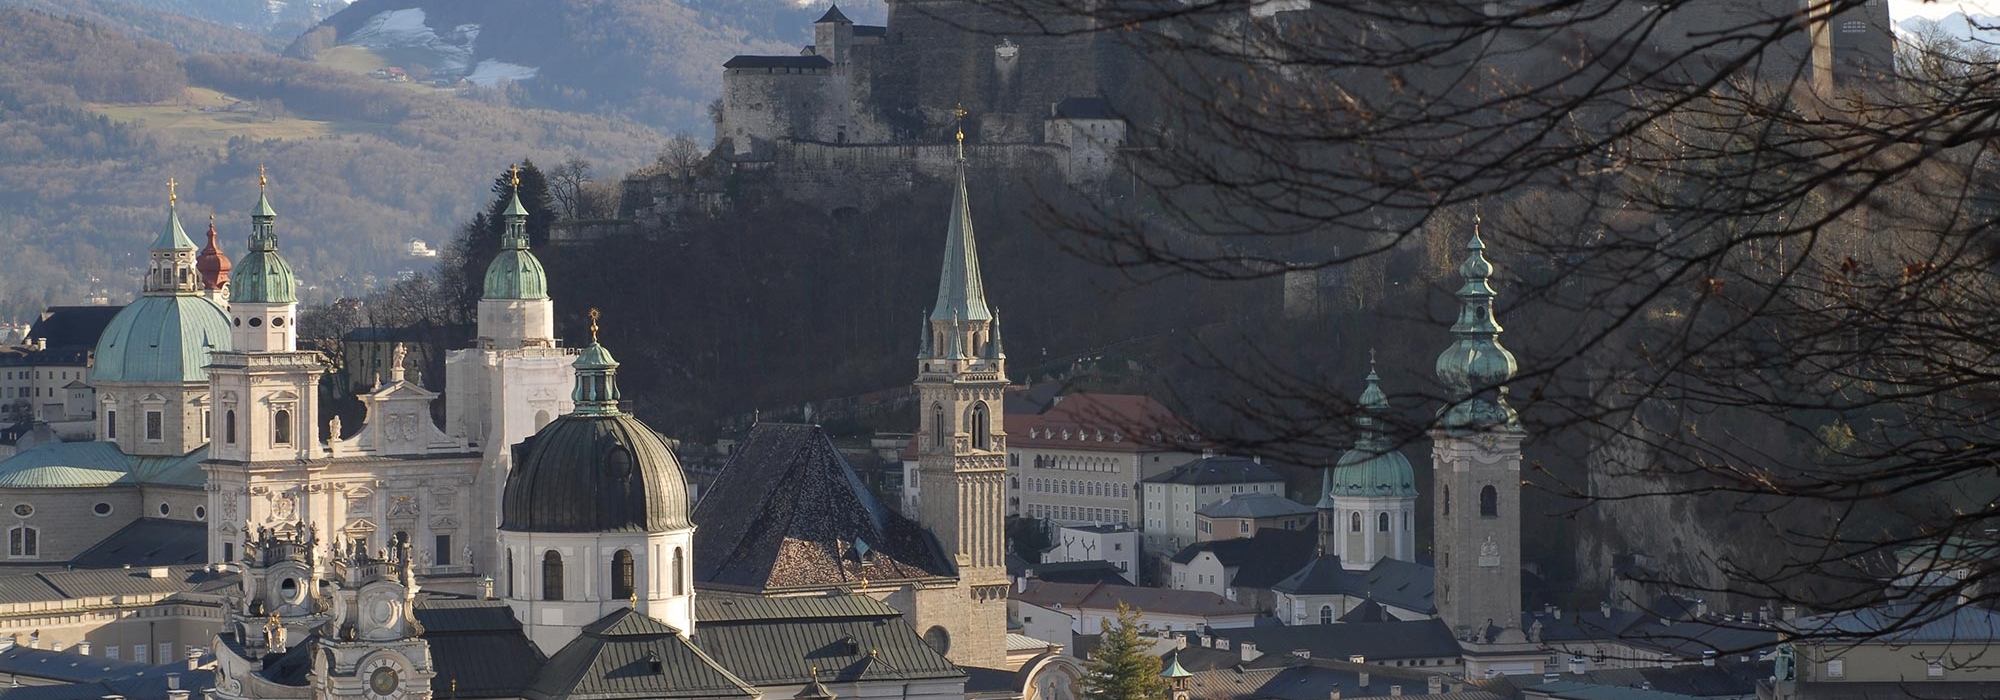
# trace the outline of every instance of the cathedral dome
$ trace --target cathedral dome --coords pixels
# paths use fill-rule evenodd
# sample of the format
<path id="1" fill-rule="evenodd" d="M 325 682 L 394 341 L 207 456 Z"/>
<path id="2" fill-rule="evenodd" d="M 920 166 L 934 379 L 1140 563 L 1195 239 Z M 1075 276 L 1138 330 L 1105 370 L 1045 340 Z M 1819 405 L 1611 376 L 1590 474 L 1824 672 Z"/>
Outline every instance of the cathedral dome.
<path id="1" fill-rule="evenodd" d="M 535 300 L 548 299 L 546 276 L 543 266 L 533 253 L 525 249 L 508 249 L 500 252 L 489 265 L 484 279 L 483 299 L 514 299 Z"/>
<path id="2" fill-rule="evenodd" d="M 92 377 L 96 381 L 149 382 L 179 383 L 208 381 L 205 369 L 211 352 L 231 350 L 230 328 L 225 313 L 214 302 L 198 296 L 178 295 L 174 296 L 142 296 L 117 314 L 104 330 L 96 347 Z"/>
<path id="3" fill-rule="evenodd" d="M 503 496 L 501 529 L 516 532 L 664 532 L 692 528 L 685 475 L 666 440 L 642 422 L 618 408 L 619 393 L 615 381 L 617 362 L 595 341 L 576 360 L 575 411 L 550 423 L 515 448 L 515 463 L 508 476 Z M 592 310 L 592 333 L 595 338 L 597 313 Z"/>
<path id="4" fill-rule="evenodd" d="M 1413 468 L 1405 456 L 1395 449 L 1371 449 L 1358 446 L 1342 455 L 1336 464 L 1332 479 L 1332 494 L 1338 496 L 1417 497 Z"/>
<path id="5" fill-rule="evenodd" d="M 288 263 L 274 250 L 254 250 L 247 254 L 242 262 L 231 274 L 231 287 L 230 302 L 235 303 L 293 303 L 297 301 L 297 284 L 295 276 Z"/>

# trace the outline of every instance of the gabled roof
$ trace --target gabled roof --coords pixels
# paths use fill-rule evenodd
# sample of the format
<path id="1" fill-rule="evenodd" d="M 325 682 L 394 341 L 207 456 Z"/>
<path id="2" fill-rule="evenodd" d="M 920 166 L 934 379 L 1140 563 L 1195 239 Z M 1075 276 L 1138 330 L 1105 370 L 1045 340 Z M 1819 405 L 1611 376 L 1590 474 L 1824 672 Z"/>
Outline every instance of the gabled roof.
<path id="1" fill-rule="evenodd" d="M 840 10 L 836 4 L 832 4 L 827 11 L 819 19 L 815 20 L 815 24 L 827 22 L 853 24 Z"/>
<path id="2" fill-rule="evenodd" d="M 1397 620 L 1384 607 L 1372 599 L 1365 600 L 1338 618 L 1340 623 L 1359 623 L 1388 622 Z"/>
<path id="3" fill-rule="evenodd" d="M 1231 456 L 1217 456 L 1194 460 L 1163 473 L 1143 479 L 1147 483 L 1194 485 L 1233 484 L 1283 482 L 1285 478 L 1274 470 L 1250 458 Z"/>
<path id="4" fill-rule="evenodd" d="M 851 584 L 862 580 L 895 581 L 957 576 L 955 568 L 928 533 L 918 524 L 878 503 L 822 429 L 816 426 L 766 423 L 755 426 L 729 459 L 693 513 L 696 580 L 707 586 L 756 591 Z"/>
<path id="5" fill-rule="evenodd" d="M 1267 493 L 1245 493 L 1234 495 L 1222 501 L 1212 503 L 1197 510 L 1197 514 L 1213 518 L 1271 518 L 1314 514 L 1315 508 L 1299 503 L 1279 494 Z"/>
<path id="6" fill-rule="evenodd" d="M 1379 560 L 1371 569 L 1364 571 L 1350 571 L 1343 568 L 1337 555 L 1325 555 L 1314 559 L 1304 567 L 1272 587 L 1275 591 L 1295 595 L 1324 595 L 1341 594 L 1372 599 L 1382 604 L 1425 614 L 1435 614 L 1434 589 L 1434 569 L 1426 565 L 1386 558 Z"/>
<path id="7" fill-rule="evenodd" d="M 929 646 L 896 610 L 865 596 L 843 594 L 820 597 L 772 599 L 724 599 L 712 595 L 697 603 L 698 646 L 714 660 L 746 682 L 758 686 L 806 684 L 814 680 L 813 669 L 818 668 L 817 680 L 830 682 L 964 678 L 966 673 Z"/>
<path id="8" fill-rule="evenodd" d="M 1461 653 L 1460 646 L 1448 626 L 1439 619 L 1405 621 L 1367 622 L 1285 626 L 1271 626 L 1210 630 L 1210 636 L 1229 641 L 1232 650 L 1246 642 L 1254 644 L 1257 650 L 1281 665 L 1296 651 L 1307 651 L 1312 658 L 1345 661 L 1356 655 L 1366 656 L 1372 663 L 1387 660 L 1429 658 L 1457 658 Z"/>
<path id="9" fill-rule="evenodd" d="M 1008 417 L 1009 445 L 1016 447 L 1117 452 L 1168 451 L 1182 449 L 1197 438 L 1192 428 L 1163 403 L 1144 395 L 1075 393 L 1058 397 L 1053 405 L 1040 413 L 1019 414 L 1011 412 Z"/>
<path id="10" fill-rule="evenodd" d="M 628 608 L 622 608 L 584 627 L 580 635 L 551 657 L 525 695 L 535 700 L 602 700 L 656 698 L 757 698 L 756 690 L 720 666 L 669 627 Z"/>
<path id="11" fill-rule="evenodd" d="M 1315 556 L 1317 545 L 1315 535 L 1312 531 L 1268 529 L 1261 529 L 1254 537 L 1198 542 L 1185 547 L 1172 558 L 1173 563 L 1188 564 L 1204 552 L 1211 553 L 1226 567 L 1238 569 L 1235 575 L 1229 582 L 1230 587 L 1269 588 L 1296 572 Z"/>

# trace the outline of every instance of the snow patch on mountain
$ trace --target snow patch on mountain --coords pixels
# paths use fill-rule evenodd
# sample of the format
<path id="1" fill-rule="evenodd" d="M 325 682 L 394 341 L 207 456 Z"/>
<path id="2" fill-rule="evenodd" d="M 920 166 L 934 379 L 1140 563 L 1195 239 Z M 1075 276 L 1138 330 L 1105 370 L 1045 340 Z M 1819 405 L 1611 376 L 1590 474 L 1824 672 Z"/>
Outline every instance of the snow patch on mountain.
<path id="1" fill-rule="evenodd" d="M 533 78 L 538 72 L 537 68 L 519 65 L 491 59 L 487 59 L 479 62 L 466 77 L 468 81 L 482 87 L 492 87 L 502 82 L 511 81 L 523 81 Z"/>
<path id="2" fill-rule="evenodd" d="M 421 8 L 407 8 L 381 12 L 371 17 L 359 28 L 349 34 L 341 43 L 399 55 L 412 55 L 435 73 L 462 75 L 474 83 L 489 86 L 502 80 L 519 80 L 532 77 L 538 69 L 491 60 L 474 62 L 474 47 L 481 30 L 479 24 L 460 24 L 441 34 L 427 24 L 427 13 Z"/>

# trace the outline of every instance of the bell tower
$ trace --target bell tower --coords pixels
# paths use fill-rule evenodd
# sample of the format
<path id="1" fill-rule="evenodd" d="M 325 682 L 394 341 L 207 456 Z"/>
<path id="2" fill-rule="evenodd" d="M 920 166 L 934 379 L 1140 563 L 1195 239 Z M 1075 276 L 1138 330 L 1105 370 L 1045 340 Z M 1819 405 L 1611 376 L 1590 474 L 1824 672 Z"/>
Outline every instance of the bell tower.
<path id="1" fill-rule="evenodd" d="M 915 386 L 920 412 L 918 475 L 921 498 L 918 517 L 956 562 L 960 581 L 951 601 L 919 598 L 914 623 L 955 664 L 999 668 L 1005 659 L 1007 577 L 1003 566 L 1006 547 L 1004 529 L 1006 461 L 1003 397 L 1008 382 L 998 320 L 986 302 L 969 208 L 962 135 L 938 294 L 925 322 Z"/>
<path id="2" fill-rule="evenodd" d="M 1435 484 L 1436 560 L 1435 600 L 1440 616 L 1465 643 L 1478 644 L 1525 642 L 1521 627 L 1520 488 L 1521 445 L 1525 435 L 1514 409 L 1508 405 L 1506 384 L 1516 373 L 1516 358 L 1497 341 L 1502 329 L 1493 313 L 1492 265 L 1485 259 L 1477 219 L 1461 271 L 1460 314 L 1451 331 L 1456 341 L 1436 360 L 1435 371 L 1452 399 L 1440 412 L 1432 434 Z"/>

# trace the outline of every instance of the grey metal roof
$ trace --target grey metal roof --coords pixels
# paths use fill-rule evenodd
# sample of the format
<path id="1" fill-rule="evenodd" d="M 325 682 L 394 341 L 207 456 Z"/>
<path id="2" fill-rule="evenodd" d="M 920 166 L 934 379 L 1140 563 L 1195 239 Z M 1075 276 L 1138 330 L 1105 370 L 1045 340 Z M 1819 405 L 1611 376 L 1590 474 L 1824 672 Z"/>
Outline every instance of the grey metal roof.
<path id="1" fill-rule="evenodd" d="M 0 652 L 0 674 L 24 676 L 71 683 L 100 681 L 128 677 L 154 668 L 152 664 L 93 656 L 84 656 L 71 651 L 61 652 L 17 646 Z"/>
<path id="2" fill-rule="evenodd" d="M 1266 528 L 1252 537 L 1194 543 L 1184 548 L 1171 559 L 1176 563 L 1187 564 L 1204 552 L 1212 553 L 1224 566 L 1238 570 L 1228 585 L 1246 588 L 1270 588 L 1299 570 L 1313 558 L 1317 550 L 1316 533 L 1303 530 L 1293 531 Z"/>
<path id="3" fill-rule="evenodd" d="M 147 484 L 171 486 L 200 487 L 207 484 L 200 465 L 207 457 L 208 449 L 206 445 L 180 457 L 145 457 L 122 454 L 111 441 L 41 443 L 0 462 L 0 488 L 95 488 L 117 484 Z"/>
<path id="4" fill-rule="evenodd" d="M 835 595 L 788 597 L 783 598 L 710 596 L 699 597 L 695 604 L 695 618 L 702 624 L 772 620 L 830 619 L 856 618 L 876 619 L 902 616 L 899 611 L 867 595 Z"/>
<path id="5" fill-rule="evenodd" d="M 1086 584 L 1104 583 L 1123 584 L 1131 583 L 1124 572 L 1111 562 L 1100 560 L 1045 563 L 1027 565 L 1023 573 L 1032 572 L 1034 578 L 1051 582 Z"/>
<path id="6" fill-rule="evenodd" d="M 1235 484 L 1273 482 L 1283 482 L 1283 477 L 1275 471 L 1249 458 L 1230 456 L 1219 456 L 1197 459 L 1176 467 L 1169 471 L 1143 479 L 1147 483 L 1194 485 Z"/>
<path id="7" fill-rule="evenodd" d="M 717 662 L 748 682 L 759 686 L 801 684 L 812 680 L 815 667 L 820 681 L 962 678 L 966 673 L 930 647 L 896 611 L 865 596 L 845 595 L 829 597 L 737 602 L 743 607 L 731 609 L 736 615 L 712 618 L 697 610 L 699 646 Z M 793 618 L 781 615 L 787 610 L 804 613 Z"/>
<path id="8" fill-rule="evenodd" d="M 2000 682 L 1814 682 L 1793 684 L 1791 697 L 1795 700 L 1983 700 L 2000 697 Z"/>
<path id="9" fill-rule="evenodd" d="M 1278 494 L 1268 493 L 1247 493 L 1234 495 L 1228 499 L 1207 505 L 1198 510 L 1196 514 L 1216 518 L 1265 518 L 1314 514 L 1315 508 L 1302 504 Z"/>
<path id="10" fill-rule="evenodd" d="M 43 311 L 27 333 L 27 339 L 43 339 L 49 348 L 94 348 L 105 329 L 122 308 L 114 306 L 53 306 Z"/>
<path id="11" fill-rule="evenodd" d="M 1962 642 L 1983 642 L 2000 640 L 2000 612 L 1969 605 L 1939 606 L 1922 606 L 1915 604 L 1894 604 L 1840 613 L 1801 618 L 1784 624 L 1791 634 L 1830 637 L 1858 637 L 1886 643 Z"/>
<path id="12" fill-rule="evenodd" d="M 199 689 L 213 687 L 214 673 L 208 670 L 189 671 L 178 665 L 142 666 L 143 670 L 139 674 L 126 677 L 55 685 L 11 687 L 0 688 L 0 700 L 98 700 L 111 696 L 117 696 L 130 700 L 167 700 L 170 683 L 177 683 L 180 689 L 195 691 L 191 697 L 200 698 Z M 169 673 L 178 676 L 170 682 Z"/>
<path id="13" fill-rule="evenodd" d="M 623 413 L 608 415 L 564 415 L 515 447 L 515 467 L 508 473 L 502 505 L 502 530 L 519 532 L 663 532 L 690 527 L 686 479 L 673 452 L 660 435 L 633 416 Z"/>
<path id="14" fill-rule="evenodd" d="M 850 584 L 863 580 L 892 581 L 956 576 L 956 570 L 929 533 L 913 521 L 879 504 L 821 428 L 816 426 L 764 423 L 755 426 L 736 450 L 694 511 L 695 579 L 703 585 L 755 591 Z"/>
<path id="15" fill-rule="evenodd" d="M 1234 648 L 1245 642 L 1254 644 L 1257 650 L 1280 660 L 1295 651 L 1306 650 L 1315 658 L 1345 661 L 1354 655 L 1362 655 L 1373 661 L 1398 659 L 1455 658 L 1461 654 L 1460 647 L 1448 626 L 1437 619 L 1406 621 L 1341 623 L 1316 625 L 1276 626 L 1210 630 L 1211 636 L 1231 641 Z"/>
<path id="16" fill-rule="evenodd" d="M 206 561 L 206 524 L 199 522 L 140 517 L 72 559 L 71 566 L 82 568 L 116 568 L 124 566 L 144 567 L 199 564 Z"/>
<path id="17" fill-rule="evenodd" d="M 1297 595 L 1317 595 L 1340 594 L 1371 598 L 1382 604 L 1426 614 L 1436 614 L 1434 598 L 1434 568 L 1421 564 L 1386 558 L 1379 560 L 1371 569 L 1364 571 L 1350 571 L 1343 568 L 1337 554 L 1316 557 L 1303 568 L 1272 586 L 1272 590 Z"/>
<path id="18" fill-rule="evenodd" d="M 1580 673 L 1559 673 L 1559 679 L 1598 685 L 1634 687 L 1650 686 L 1654 690 L 1699 697 L 1732 698 L 1748 697 L 1756 694 L 1758 682 L 1769 678 L 1773 672 L 1770 662 L 1730 660 L 1712 665 L 1693 663 L 1676 665 L 1670 668 L 1653 665 L 1630 668 L 1596 668 Z M 1519 689 L 1544 684 L 1548 676 L 1541 674 L 1511 675 L 1498 679 Z M 1550 670 L 1559 670 L 1561 666 L 1552 666 Z M 1518 690 L 1506 694 L 1519 695 Z"/>
<path id="19" fill-rule="evenodd" d="M 1369 684 L 1362 685 L 1359 671 L 1349 668 L 1330 668 L 1312 664 L 1302 664 L 1279 668 L 1247 669 L 1230 668 L 1195 672 L 1191 679 L 1192 700 L 1326 700 L 1336 691 L 1345 699 L 1391 696 L 1393 686 L 1401 686 L 1404 696 L 1421 695 L 1426 689 L 1426 681 L 1411 674 L 1409 678 L 1393 675 L 1389 669 L 1370 669 Z M 1500 696 L 1481 690 L 1461 693 L 1423 696 L 1428 700 L 1468 698 L 1484 698 L 1500 700 Z"/>
<path id="20" fill-rule="evenodd" d="M 833 65 L 826 58 L 816 55 L 794 56 L 768 56 L 740 55 L 732 58 L 723 64 L 726 69 L 786 68 L 797 69 L 827 69 Z"/>
<path id="21" fill-rule="evenodd" d="M 520 698 L 533 682 L 547 660 L 528 639 L 510 609 L 503 601 L 429 595 L 418 601 L 413 612 L 424 630 L 423 637 L 430 646 L 433 662 L 438 674 L 432 688 L 464 698 Z"/>
<path id="22" fill-rule="evenodd" d="M 583 633 L 550 658 L 524 696 L 533 700 L 599 700 L 657 698 L 755 698 L 759 693 L 687 642 L 674 629 L 625 607 L 583 628 Z"/>
<path id="23" fill-rule="evenodd" d="M 1633 687 L 1587 683 L 1574 681 L 1559 681 L 1527 687 L 1523 690 L 1562 700 L 1697 700 L 1697 696 Z"/>

